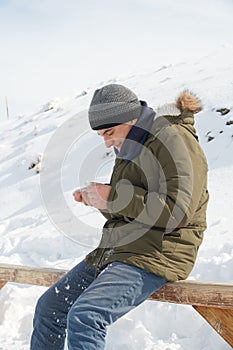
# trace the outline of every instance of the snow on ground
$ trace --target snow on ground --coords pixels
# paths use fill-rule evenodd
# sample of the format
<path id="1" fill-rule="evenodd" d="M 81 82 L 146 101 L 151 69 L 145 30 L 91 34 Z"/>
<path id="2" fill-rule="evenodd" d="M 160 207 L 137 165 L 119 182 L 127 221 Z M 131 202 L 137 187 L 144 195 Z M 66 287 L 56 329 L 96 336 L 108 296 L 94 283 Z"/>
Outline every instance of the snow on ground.
<path id="1" fill-rule="evenodd" d="M 72 200 L 72 193 L 74 189 L 92 180 L 107 181 L 114 159 L 113 152 L 105 149 L 96 135 L 88 128 L 86 111 L 94 90 L 87 89 L 63 100 L 48 101 L 41 110 L 31 115 L 0 123 L 0 158 L 1 166 L 0 189 L 0 262 L 5 263 L 69 269 L 83 258 L 85 254 L 98 244 L 101 227 L 104 221 L 95 210 L 83 207 Z M 189 88 L 203 98 L 204 110 L 196 116 L 196 127 L 209 164 L 209 181 L 210 201 L 208 209 L 208 226 L 203 243 L 200 249 L 196 265 L 189 278 L 198 280 L 233 283 L 233 243 L 232 239 L 233 175 L 233 90 L 232 78 L 233 74 L 233 46 L 225 46 L 208 56 L 189 62 L 155 68 L 154 72 L 146 72 L 125 78 L 116 78 L 105 83 L 115 82 L 122 83 L 131 88 L 142 98 L 146 100 L 154 107 L 173 100 L 182 89 Z M 191 307 L 159 303 L 148 301 L 118 321 L 109 329 L 106 349 L 142 350 L 226 350 L 230 348 Z M 34 309 L 36 301 L 46 288 L 10 283 L 0 291 L 0 350 L 28 350 Z M 57 190 L 61 192 L 61 199 L 50 207 L 50 201 L 54 198 Z M 52 163 L 46 164 L 49 153 L 54 150 L 55 154 Z M 227 107 L 231 112 L 223 115 L 216 110 Z M 48 177 L 48 168 L 54 169 L 54 174 Z"/>

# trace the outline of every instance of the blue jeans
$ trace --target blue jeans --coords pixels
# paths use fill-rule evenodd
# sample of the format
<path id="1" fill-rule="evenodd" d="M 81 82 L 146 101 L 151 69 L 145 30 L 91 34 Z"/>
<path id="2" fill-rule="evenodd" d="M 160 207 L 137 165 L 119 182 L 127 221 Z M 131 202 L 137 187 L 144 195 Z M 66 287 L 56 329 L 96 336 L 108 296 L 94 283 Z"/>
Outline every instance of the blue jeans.
<path id="1" fill-rule="evenodd" d="M 31 340 L 31 350 L 63 350 L 67 331 L 68 350 L 100 350 L 104 349 L 106 333 L 106 327 L 147 299 L 152 293 L 160 288 L 167 282 L 164 278 L 136 267 L 124 263 L 118 262 L 111 263 L 101 271 L 99 275 L 95 278 L 95 269 L 89 269 L 84 259 L 43 294 L 38 301 L 36 308 L 34 319 L 34 328 Z"/>

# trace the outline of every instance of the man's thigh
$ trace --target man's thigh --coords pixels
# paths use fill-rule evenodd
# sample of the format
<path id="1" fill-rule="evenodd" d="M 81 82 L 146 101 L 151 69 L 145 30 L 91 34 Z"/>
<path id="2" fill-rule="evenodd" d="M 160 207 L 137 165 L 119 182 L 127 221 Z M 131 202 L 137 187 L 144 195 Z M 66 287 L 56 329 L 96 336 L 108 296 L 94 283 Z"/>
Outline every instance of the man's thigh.
<path id="1" fill-rule="evenodd" d="M 54 315 L 54 317 L 62 316 L 60 314 L 67 314 L 69 310 L 74 303 L 77 299 L 93 281 L 95 277 L 95 270 L 88 268 L 85 260 L 83 260 L 66 274 L 52 286 L 43 294 L 39 301 L 39 305 L 41 306 L 45 313 Z"/>
<path id="2" fill-rule="evenodd" d="M 111 323 L 147 299 L 152 293 L 162 287 L 167 281 L 162 277 L 131 265 L 119 262 L 115 262 L 108 265 L 89 286 L 77 299 L 72 308 L 70 315 L 77 316 L 77 313 L 84 312 L 89 312 L 102 315 L 105 321 L 103 321 L 106 325 Z"/>

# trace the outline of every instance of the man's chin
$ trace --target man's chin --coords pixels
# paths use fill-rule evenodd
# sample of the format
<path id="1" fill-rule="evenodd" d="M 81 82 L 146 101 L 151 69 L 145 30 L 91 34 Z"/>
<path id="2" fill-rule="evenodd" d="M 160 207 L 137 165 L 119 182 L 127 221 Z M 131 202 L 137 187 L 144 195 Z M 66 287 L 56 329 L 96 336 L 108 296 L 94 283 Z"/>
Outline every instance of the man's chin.
<path id="1" fill-rule="evenodd" d="M 117 151 L 120 152 L 120 149 L 122 148 L 116 148 Z"/>
<path id="2" fill-rule="evenodd" d="M 119 153 L 121 148 L 121 143 L 120 145 L 116 145 L 114 146 L 118 151 Z"/>

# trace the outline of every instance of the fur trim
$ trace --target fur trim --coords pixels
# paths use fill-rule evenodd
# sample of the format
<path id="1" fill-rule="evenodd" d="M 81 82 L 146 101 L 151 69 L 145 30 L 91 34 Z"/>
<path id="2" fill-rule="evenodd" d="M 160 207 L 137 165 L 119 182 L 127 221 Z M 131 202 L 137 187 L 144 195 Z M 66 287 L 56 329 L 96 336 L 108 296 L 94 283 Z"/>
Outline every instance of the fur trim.
<path id="1" fill-rule="evenodd" d="M 178 109 L 175 103 L 167 103 L 157 108 L 156 113 L 156 117 L 165 116 L 178 116 L 182 113 L 181 112 L 179 108 Z"/>
<path id="2" fill-rule="evenodd" d="M 196 113 L 200 112 L 202 109 L 202 107 L 200 99 L 188 90 L 184 90 L 178 97 L 176 101 L 176 107 L 180 109 L 180 111 L 184 111 L 184 110 Z"/>

